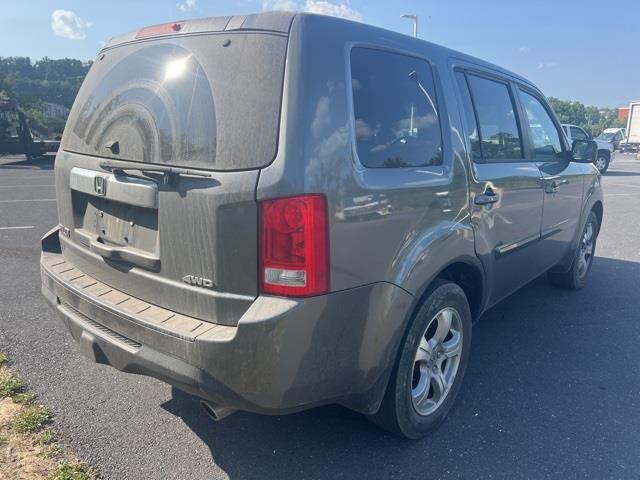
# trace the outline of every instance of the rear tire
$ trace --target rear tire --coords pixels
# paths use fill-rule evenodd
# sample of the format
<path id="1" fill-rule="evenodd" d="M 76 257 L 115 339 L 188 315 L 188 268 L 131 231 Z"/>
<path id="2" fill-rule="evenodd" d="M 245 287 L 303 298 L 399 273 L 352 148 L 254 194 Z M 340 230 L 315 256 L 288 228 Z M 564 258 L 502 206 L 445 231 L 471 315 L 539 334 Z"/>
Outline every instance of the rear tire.
<path id="1" fill-rule="evenodd" d="M 591 211 L 580 237 L 578 246 L 570 269 L 566 272 L 556 272 L 548 271 L 547 276 L 550 283 L 559 287 L 572 290 L 579 290 L 585 286 L 587 278 L 592 266 L 599 229 L 598 219 L 595 213 Z"/>
<path id="2" fill-rule="evenodd" d="M 413 319 L 403 343 L 380 409 L 376 414 L 370 417 L 373 422 L 394 434 L 411 439 L 421 438 L 437 429 L 451 409 L 461 386 L 470 353 L 472 324 L 469 306 L 464 291 L 456 284 L 437 279 L 427 293 L 426 298 Z"/>

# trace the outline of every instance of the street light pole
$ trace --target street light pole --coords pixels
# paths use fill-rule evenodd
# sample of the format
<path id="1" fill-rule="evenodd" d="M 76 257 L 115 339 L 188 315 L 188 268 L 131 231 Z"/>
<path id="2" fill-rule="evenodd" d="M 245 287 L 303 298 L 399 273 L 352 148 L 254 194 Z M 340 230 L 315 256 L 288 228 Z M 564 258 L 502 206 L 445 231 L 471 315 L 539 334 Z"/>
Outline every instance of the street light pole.
<path id="1" fill-rule="evenodd" d="M 413 36 L 418 39 L 418 16 L 411 13 L 404 13 L 399 17 L 404 18 L 408 18 L 409 20 L 413 20 Z M 409 119 L 409 137 L 413 137 L 414 133 L 413 128 L 413 118 L 415 115 L 415 108 L 412 102 L 411 107 L 411 111 Z"/>
<path id="2" fill-rule="evenodd" d="M 401 18 L 409 19 L 413 21 L 413 35 L 416 39 L 417 37 L 418 19 L 417 15 L 413 14 L 401 14 Z M 411 105 L 410 120 L 410 132 L 409 136 L 414 136 L 414 121 L 415 109 L 413 104 Z"/>
<path id="3" fill-rule="evenodd" d="M 413 20 L 414 27 L 413 32 L 413 36 L 417 38 L 418 24 L 418 19 L 417 15 L 411 14 L 402 14 L 401 17 L 402 18 Z"/>

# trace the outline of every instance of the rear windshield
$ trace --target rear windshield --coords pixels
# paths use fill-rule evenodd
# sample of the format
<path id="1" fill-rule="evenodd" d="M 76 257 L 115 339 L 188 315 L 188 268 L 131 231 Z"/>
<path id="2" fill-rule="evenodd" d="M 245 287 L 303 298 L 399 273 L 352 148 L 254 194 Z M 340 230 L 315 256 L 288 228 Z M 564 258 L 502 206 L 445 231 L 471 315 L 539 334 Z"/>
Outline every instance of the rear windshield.
<path id="1" fill-rule="evenodd" d="M 70 114 L 63 140 L 63 149 L 74 152 L 124 160 L 223 170 L 257 168 L 265 165 L 275 158 L 287 38 L 278 35 L 253 33 L 231 33 L 168 38 L 125 45 L 106 51 L 98 57 L 82 86 Z"/>

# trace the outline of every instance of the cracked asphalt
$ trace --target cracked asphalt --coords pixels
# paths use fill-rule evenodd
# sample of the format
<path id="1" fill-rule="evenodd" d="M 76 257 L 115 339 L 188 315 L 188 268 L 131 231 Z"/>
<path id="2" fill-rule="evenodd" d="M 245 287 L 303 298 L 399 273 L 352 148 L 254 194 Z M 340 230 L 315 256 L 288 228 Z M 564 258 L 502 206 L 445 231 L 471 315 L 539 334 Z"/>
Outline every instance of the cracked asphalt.
<path id="1" fill-rule="evenodd" d="M 21 162 L 0 158 L 0 348 L 15 357 L 15 368 L 42 400 L 56 411 L 55 425 L 64 444 L 95 467 L 105 479 L 223 479 L 456 478 L 616 478 L 627 479 L 640 478 L 640 222 L 640 162 L 629 155 L 619 155 L 603 181 L 605 192 L 605 218 L 589 283 L 581 292 L 558 291 L 539 278 L 489 311 L 475 327 L 471 360 L 458 401 L 444 425 L 434 435 L 412 443 L 387 435 L 353 412 L 334 405 L 284 417 L 268 417 L 239 412 L 216 424 L 200 410 L 197 399 L 152 379 L 124 374 L 84 359 L 62 324 L 41 298 L 39 270 L 39 238 L 57 222 L 52 160 Z"/>

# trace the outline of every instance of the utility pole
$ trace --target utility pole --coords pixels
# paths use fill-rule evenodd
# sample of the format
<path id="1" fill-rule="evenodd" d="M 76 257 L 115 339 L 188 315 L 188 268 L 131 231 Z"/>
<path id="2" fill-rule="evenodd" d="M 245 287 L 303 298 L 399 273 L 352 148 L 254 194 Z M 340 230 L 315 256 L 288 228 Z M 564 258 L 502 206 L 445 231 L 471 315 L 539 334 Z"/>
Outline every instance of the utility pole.
<path id="1" fill-rule="evenodd" d="M 417 15 L 413 14 L 402 14 L 401 17 L 402 18 L 413 20 L 414 27 L 413 32 L 413 36 L 417 38 L 418 26 L 418 19 Z"/>

